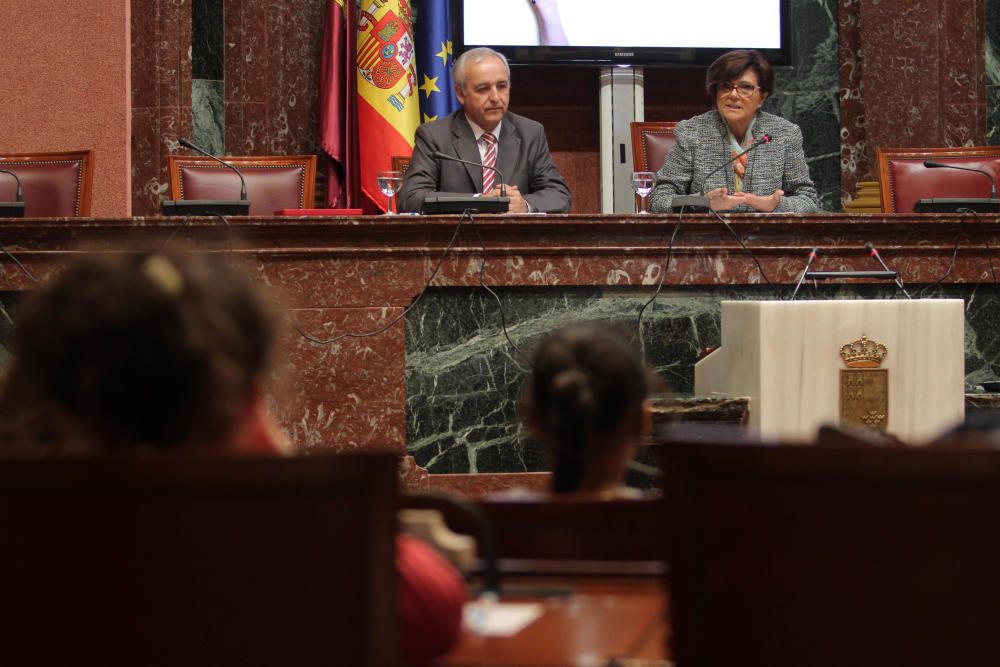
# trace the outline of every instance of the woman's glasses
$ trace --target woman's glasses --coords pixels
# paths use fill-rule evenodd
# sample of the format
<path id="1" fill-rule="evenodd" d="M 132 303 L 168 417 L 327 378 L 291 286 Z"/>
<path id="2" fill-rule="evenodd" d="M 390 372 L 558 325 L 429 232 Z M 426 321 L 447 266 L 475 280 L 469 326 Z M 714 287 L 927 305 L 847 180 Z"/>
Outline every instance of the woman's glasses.
<path id="1" fill-rule="evenodd" d="M 718 95 L 728 95 L 734 88 L 741 97 L 748 98 L 752 96 L 759 86 L 753 85 L 746 82 L 719 84 L 718 89 Z"/>

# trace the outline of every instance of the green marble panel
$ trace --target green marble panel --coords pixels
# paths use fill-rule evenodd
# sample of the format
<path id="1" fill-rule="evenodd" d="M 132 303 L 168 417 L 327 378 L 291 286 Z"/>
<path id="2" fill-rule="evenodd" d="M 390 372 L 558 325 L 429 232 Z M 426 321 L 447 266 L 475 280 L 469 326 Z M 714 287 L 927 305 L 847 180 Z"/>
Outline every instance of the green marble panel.
<path id="1" fill-rule="evenodd" d="M 649 292 L 625 288 L 552 287 L 544 288 L 497 288 L 510 341 L 506 339 L 501 321 L 501 306 L 487 292 L 477 288 L 432 288 L 406 317 L 407 436 L 409 453 L 432 473 L 544 471 L 544 451 L 516 426 L 516 403 L 532 348 L 543 335 L 567 323 L 580 320 L 605 320 L 634 331 L 639 308 L 650 296 Z M 791 289 L 744 287 L 677 287 L 665 290 L 643 316 L 642 339 L 647 359 L 675 392 L 693 392 L 693 365 L 704 348 L 720 344 L 720 302 L 727 299 L 786 298 Z M 1000 290 L 992 286 L 950 286 L 926 292 L 924 297 L 963 298 L 966 303 L 966 359 L 967 389 L 975 391 L 979 382 L 1000 377 Z M 801 298 L 894 298 L 899 294 L 892 286 L 822 286 L 800 292 Z"/>

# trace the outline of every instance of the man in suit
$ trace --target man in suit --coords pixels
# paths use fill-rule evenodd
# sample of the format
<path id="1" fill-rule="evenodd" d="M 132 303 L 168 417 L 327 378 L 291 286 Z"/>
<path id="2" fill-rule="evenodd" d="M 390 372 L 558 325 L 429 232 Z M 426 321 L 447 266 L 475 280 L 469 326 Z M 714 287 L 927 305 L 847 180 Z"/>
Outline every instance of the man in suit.
<path id="1" fill-rule="evenodd" d="M 399 194 L 399 206 L 401 211 L 419 211 L 427 194 L 434 192 L 483 193 L 484 183 L 488 187 L 487 196 L 500 195 L 500 177 L 486 168 L 433 158 L 436 151 L 478 164 L 495 164 L 506 184 L 506 193 L 510 200 L 510 212 L 569 212 L 571 196 L 563 179 L 553 164 L 542 125 L 508 111 L 510 87 L 510 70 L 505 56 L 488 48 L 476 48 L 462 54 L 455 63 L 453 73 L 456 95 L 463 108 L 445 118 L 421 125 L 416 132 L 414 152 Z"/>

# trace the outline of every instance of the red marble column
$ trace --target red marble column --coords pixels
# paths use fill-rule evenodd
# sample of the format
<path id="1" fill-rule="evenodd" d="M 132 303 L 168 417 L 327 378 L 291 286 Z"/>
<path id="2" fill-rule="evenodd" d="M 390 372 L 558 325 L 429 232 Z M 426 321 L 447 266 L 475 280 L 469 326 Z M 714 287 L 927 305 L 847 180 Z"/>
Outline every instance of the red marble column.
<path id="1" fill-rule="evenodd" d="M 985 20 L 983 0 L 956 3 L 952 0 L 884 0 L 880 2 L 840 0 L 840 69 L 842 144 L 842 190 L 846 199 L 853 195 L 858 181 L 877 179 L 876 148 L 975 145 L 985 144 L 987 131 L 984 48 Z"/>
<path id="2" fill-rule="evenodd" d="M 318 74 L 325 17 L 325 3 L 303 3 L 292 0 L 224 0 L 225 30 L 225 150 L 230 155 L 307 154 L 315 152 L 316 105 L 318 90 Z"/>
<path id="3" fill-rule="evenodd" d="M 178 137 L 190 137 L 192 128 L 191 79 L 191 6 L 186 0 L 132 0 L 132 147 L 132 207 L 134 215 L 152 215 L 159 212 L 161 195 L 168 197 L 167 157 L 176 147 Z"/>

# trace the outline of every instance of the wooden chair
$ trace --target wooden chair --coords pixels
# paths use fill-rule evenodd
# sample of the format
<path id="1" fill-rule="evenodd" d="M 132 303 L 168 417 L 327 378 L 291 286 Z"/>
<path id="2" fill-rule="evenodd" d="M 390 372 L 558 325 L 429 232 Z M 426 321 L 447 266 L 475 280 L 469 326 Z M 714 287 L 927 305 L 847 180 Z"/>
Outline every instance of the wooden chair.
<path id="1" fill-rule="evenodd" d="M 23 198 L 25 206 L 25 217 L 85 217 L 90 216 L 94 161 L 94 152 L 90 150 L 67 152 L 8 154 L 0 154 L 0 169 L 15 172 L 21 181 Z M 16 181 L 8 175 L 0 173 L 0 201 L 14 201 L 16 192 Z"/>
<path id="2" fill-rule="evenodd" d="M 394 665 L 396 647 L 394 549 L 397 457 L 387 454 L 283 459 L 266 458 L 182 457 L 0 461 L 0 526 L 5 546 L 0 557 L 6 614 L 0 629 L 7 664 L 198 665 L 251 664 Z"/>
<path id="3" fill-rule="evenodd" d="M 916 201 L 925 198 L 989 198 L 991 191 L 990 180 L 982 175 L 954 169 L 924 167 L 923 162 L 927 160 L 986 170 L 992 174 L 995 180 L 1000 181 L 1000 146 L 980 146 L 952 148 L 877 148 L 882 208 L 884 213 L 912 213 Z"/>
<path id="4" fill-rule="evenodd" d="M 662 166 L 668 154 L 676 142 L 674 131 L 677 122 L 631 122 L 631 131 L 633 158 L 633 170 L 657 172 Z"/>
<path id="5" fill-rule="evenodd" d="M 407 156 L 394 155 L 392 158 L 392 169 L 405 175 L 405 173 L 408 168 L 411 161 L 411 156 L 407 155 Z"/>
<path id="6" fill-rule="evenodd" d="M 269 216 L 282 209 L 309 208 L 314 206 L 317 159 L 315 155 L 292 155 L 288 156 L 228 156 L 219 158 L 231 164 L 241 172 L 246 182 L 251 215 Z M 205 156 L 181 156 L 171 155 L 168 159 L 171 198 L 175 200 L 230 200 L 238 198 L 240 191 L 239 178 L 230 170 Z"/>
<path id="7" fill-rule="evenodd" d="M 667 446 L 664 459 L 665 499 L 672 512 L 669 558 L 670 603 L 674 656 L 677 664 L 704 666 L 726 665 L 831 667 L 846 664 L 883 665 L 992 664 L 1000 652 L 1000 638 L 992 622 L 1000 588 L 1000 569 L 996 562 L 1000 542 L 1000 452 L 939 450 L 923 448 L 841 448 L 691 443 Z"/>
<path id="8" fill-rule="evenodd" d="M 504 494 L 461 503 L 473 502 L 479 507 L 474 513 L 463 507 L 451 508 L 446 504 L 409 499 L 403 502 L 407 505 L 442 510 L 447 526 L 456 532 L 476 536 L 481 541 L 485 535 L 491 553 L 480 552 L 480 556 L 495 560 L 500 573 L 659 574 L 666 545 L 663 531 L 648 528 L 663 525 L 666 510 L 661 500 L 656 498 L 610 499 L 584 494 L 557 495 L 545 493 L 530 493 L 524 495 Z"/>

